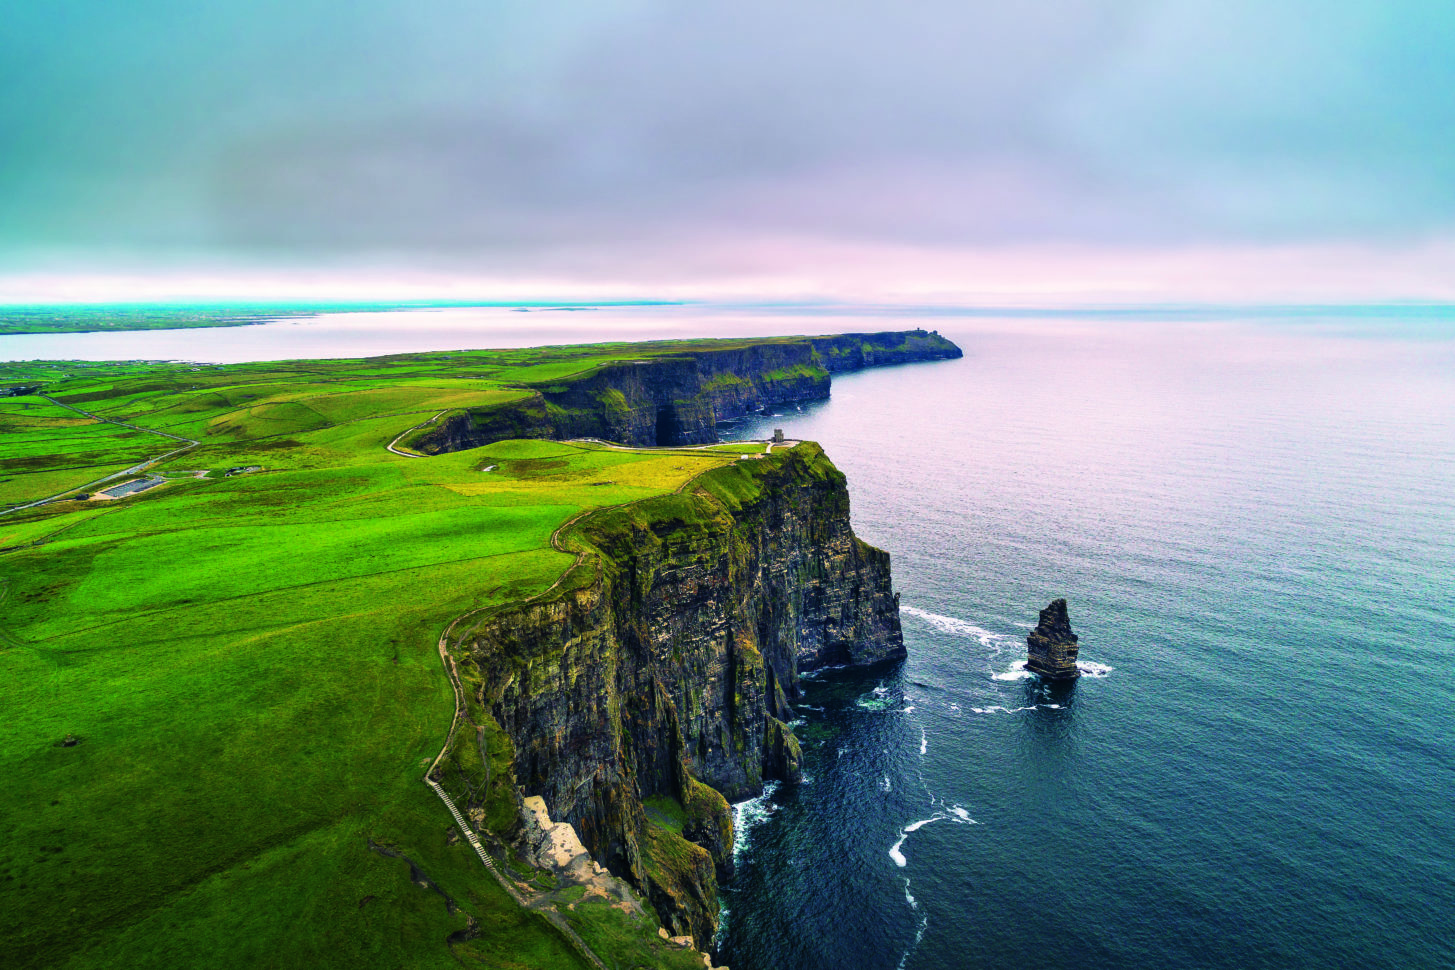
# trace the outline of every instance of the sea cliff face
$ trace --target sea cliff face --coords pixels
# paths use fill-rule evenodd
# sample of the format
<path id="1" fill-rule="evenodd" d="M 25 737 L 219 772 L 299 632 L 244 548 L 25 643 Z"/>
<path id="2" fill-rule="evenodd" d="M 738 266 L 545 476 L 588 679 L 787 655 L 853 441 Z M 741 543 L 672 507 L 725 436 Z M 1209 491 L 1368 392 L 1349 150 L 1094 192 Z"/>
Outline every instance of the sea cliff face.
<path id="1" fill-rule="evenodd" d="M 600 513 L 585 520 L 573 538 L 587 555 L 553 594 L 488 618 L 470 632 L 464 644 L 480 711 L 513 745 L 515 783 L 525 796 L 542 796 L 553 818 L 570 822 L 597 861 L 644 892 L 673 934 L 687 934 L 706 947 L 717 925 L 716 877 L 730 865 L 733 834 L 727 801 L 756 795 L 766 780 L 799 778 L 799 748 L 788 723 L 802 672 L 825 665 L 874 663 L 904 656 L 896 596 L 890 590 L 889 556 L 853 536 L 845 480 L 816 445 L 806 443 L 708 472 L 683 492 Z"/>
<path id="2" fill-rule="evenodd" d="M 460 450 L 508 438 L 597 438 L 632 445 L 679 445 L 715 442 L 717 422 L 767 408 L 828 398 L 832 374 L 899 363 L 958 358 L 961 349 L 936 333 L 919 330 L 774 340 L 617 362 L 560 382 L 525 386 L 529 398 L 491 408 L 474 408 L 456 412 L 420 432 L 409 441 L 410 447 L 429 454 Z"/>

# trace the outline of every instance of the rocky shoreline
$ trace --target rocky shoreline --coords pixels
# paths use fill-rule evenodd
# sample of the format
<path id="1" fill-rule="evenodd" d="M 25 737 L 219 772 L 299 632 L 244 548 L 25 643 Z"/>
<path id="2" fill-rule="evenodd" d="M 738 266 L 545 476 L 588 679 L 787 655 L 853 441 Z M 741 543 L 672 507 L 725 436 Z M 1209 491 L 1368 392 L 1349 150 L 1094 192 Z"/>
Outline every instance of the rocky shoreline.
<path id="1" fill-rule="evenodd" d="M 510 746 L 509 779 L 468 779 L 463 763 L 446 761 L 440 774 L 464 807 L 483 817 L 493 799 L 514 801 L 510 830 L 495 833 L 539 858 L 542 824 L 530 825 L 531 806 L 569 828 L 594 861 L 644 895 L 672 936 L 689 937 L 704 950 L 718 928 L 717 882 L 730 871 L 734 839 L 729 802 L 758 795 L 768 780 L 799 780 L 799 744 L 789 726 L 802 672 L 824 666 L 871 664 L 904 657 L 897 598 L 890 586 L 889 556 L 852 535 L 846 480 L 815 444 L 803 443 L 703 474 L 689 492 L 601 512 L 581 522 L 577 535 L 592 555 L 553 595 L 481 619 L 455 647 L 468 664 L 479 731 Z"/>
<path id="2" fill-rule="evenodd" d="M 918 330 L 736 343 L 727 347 L 613 362 L 589 373 L 544 383 L 520 385 L 529 396 L 500 406 L 460 409 L 421 429 L 404 443 L 425 455 L 457 451 L 508 438 L 595 438 L 622 444 L 652 446 L 703 444 L 717 441 L 717 423 L 761 410 L 827 399 L 833 374 L 913 362 L 952 359 L 964 356 L 958 346 L 934 332 Z"/>

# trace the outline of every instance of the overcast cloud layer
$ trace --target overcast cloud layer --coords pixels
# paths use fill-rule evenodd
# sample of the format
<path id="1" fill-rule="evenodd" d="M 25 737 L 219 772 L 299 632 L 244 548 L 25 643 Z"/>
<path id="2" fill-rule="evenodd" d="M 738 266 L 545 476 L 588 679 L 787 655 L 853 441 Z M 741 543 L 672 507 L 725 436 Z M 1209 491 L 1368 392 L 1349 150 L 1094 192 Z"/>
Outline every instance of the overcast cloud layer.
<path id="1" fill-rule="evenodd" d="M 718 273 L 765 258 L 792 263 L 792 246 L 885 248 L 929 253 L 1028 247 L 1111 251 L 1323 246 L 1389 251 L 1449 239 L 1455 218 L 1455 4 L 1430 0 L 1029 0 L 1013 4 L 840 0 L 503 4 L 462 0 L 264 0 L 229 2 L 58 0 L 17 5 L 0 23 L 0 258 L 14 271 L 230 261 L 472 267 L 545 276 L 632 274 L 668 259 L 677 277 Z"/>

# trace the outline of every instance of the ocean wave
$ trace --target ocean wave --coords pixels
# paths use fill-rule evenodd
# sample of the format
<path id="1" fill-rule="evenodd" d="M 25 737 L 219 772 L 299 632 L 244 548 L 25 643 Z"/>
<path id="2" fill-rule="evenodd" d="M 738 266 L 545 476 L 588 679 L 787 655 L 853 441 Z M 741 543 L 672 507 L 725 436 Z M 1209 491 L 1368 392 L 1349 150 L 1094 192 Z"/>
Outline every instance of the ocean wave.
<path id="1" fill-rule="evenodd" d="M 976 640 L 986 647 L 998 651 L 1017 638 L 1003 634 L 998 634 L 961 619 L 934 613 L 911 606 L 901 605 L 901 614 L 907 614 L 925 622 L 939 631 Z"/>
<path id="2" fill-rule="evenodd" d="M 1006 672 L 991 674 L 992 680 L 1003 681 L 1016 681 L 1036 676 L 1031 672 L 1026 670 L 1018 664 L 1016 668 Z"/>
<path id="3" fill-rule="evenodd" d="M 732 805 L 734 834 L 733 859 L 737 860 L 750 844 L 750 836 L 752 829 L 772 816 L 769 808 L 771 797 L 778 787 L 778 781 L 766 782 L 762 792 L 759 796 Z"/>
<path id="4" fill-rule="evenodd" d="M 847 669 L 849 665 L 843 664 L 820 667 L 812 670 L 802 672 L 798 675 L 800 680 L 813 680 L 827 672 L 842 670 Z"/>
<path id="5" fill-rule="evenodd" d="M 904 970 L 908 960 L 912 954 L 922 942 L 928 924 L 929 916 L 926 914 L 921 916 L 920 922 L 915 937 L 914 943 L 906 949 L 899 962 L 896 970 Z"/>
<path id="6" fill-rule="evenodd" d="M 906 840 L 907 836 L 901 834 L 901 837 L 893 844 L 889 850 L 889 854 L 891 858 L 899 867 L 903 867 L 907 866 L 907 859 L 900 850 Z"/>
<path id="7" fill-rule="evenodd" d="M 891 698 L 892 689 L 882 683 L 866 694 L 856 699 L 855 704 L 862 709 L 876 712 L 897 713 L 911 713 L 914 709 L 914 705 L 902 706 L 895 705 L 903 704 L 906 698 Z"/>
<path id="8" fill-rule="evenodd" d="M 1114 669 L 1111 666 L 1095 662 L 1078 660 L 1077 666 L 1083 676 L 1099 679 L 1104 678 Z"/>
<path id="9" fill-rule="evenodd" d="M 912 822 L 900 830 L 900 837 L 889 850 L 889 855 L 896 865 L 902 868 L 907 866 L 907 858 L 903 853 L 902 848 L 909 835 L 930 824 L 941 821 L 950 821 L 957 824 L 978 824 L 962 806 L 957 805 L 950 807 L 950 814 L 938 813 L 928 818 Z"/>

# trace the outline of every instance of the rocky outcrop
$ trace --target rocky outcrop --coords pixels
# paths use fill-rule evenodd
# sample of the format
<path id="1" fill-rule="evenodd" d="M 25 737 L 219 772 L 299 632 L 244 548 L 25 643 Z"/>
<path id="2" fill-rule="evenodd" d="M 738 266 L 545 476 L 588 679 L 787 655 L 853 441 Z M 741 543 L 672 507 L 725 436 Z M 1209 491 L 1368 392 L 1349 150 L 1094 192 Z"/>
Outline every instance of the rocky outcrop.
<path id="1" fill-rule="evenodd" d="M 807 338 L 818 354 L 823 367 L 831 373 L 854 371 L 866 368 L 945 359 L 957 359 L 964 356 L 960 348 L 934 331 L 919 330 L 847 334 Z"/>
<path id="2" fill-rule="evenodd" d="M 1057 599 L 1040 612 L 1038 626 L 1027 636 L 1028 658 L 1025 668 L 1049 680 L 1058 681 L 1074 680 L 1081 675 L 1076 663 L 1078 652 L 1078 636 L 1071 631 L 1066 599 Z"/>
<path id="3" fill-rule="evenodd" d="M 883 365 L 961 357 L 960 349 L 934 332 L 912 331 L 745 341 L 722 341 L 723 346 L 667 352 L 662 345 L 639 345 L 640 359 L 618 360 L 570 377 L 523 386 L 526 398 L 491 407 L 462 410 L 420 429 L 404 443 L 428 455 L 460 450 L 508 438 L 595 438 L 632 445 L 680 445 L 716 442 L 718 422 L 766 409 L 828 398 L 832 374 Z"/>
<path id="4" fill-rule="evenodd" d="M 803 671 L 827 665 L 872 663 L 904 656 L 896 598 L 890 588 L 889 556 L 853 536 L 845 480 L 816 445 L 807 443 L 716 469 L 697 479 L 692 490 L 598 513 L 582 522 L 574 536 L 592 553 L 548 597 L 488 616 L 467 637 L 479 707 L 513 744 L 514 781 L 526 796 L 540 796 L 552 817 L 571 824 L 596 861 L 642 890 L 674 935 L 689 935 L 704 947 L 716 929 L 716 874 L 731 864 L 732 832 L 728 801 L 756 795 L 768 779 L 797 780 L 801 754 L 789 726 Z"/>

